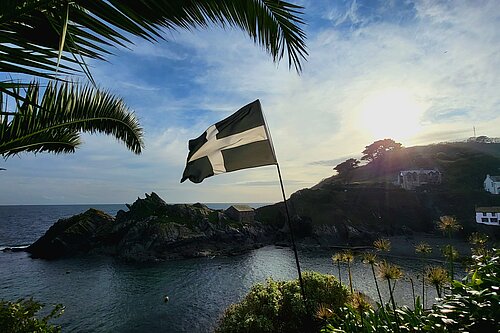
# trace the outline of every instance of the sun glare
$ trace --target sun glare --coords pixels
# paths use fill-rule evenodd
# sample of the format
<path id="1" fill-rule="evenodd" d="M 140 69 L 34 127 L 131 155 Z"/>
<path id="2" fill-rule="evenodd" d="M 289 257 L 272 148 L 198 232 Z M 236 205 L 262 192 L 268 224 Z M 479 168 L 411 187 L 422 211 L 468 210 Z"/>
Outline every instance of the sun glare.
<path id="1" fill-rule="evenodd" d="M 423 105 L 416 101 L 415 97 L 410 93 L 403 89 L 389 89 L 375 92 L 369 95 L 361 102 L 360 113 L 360 124 L 362 129 L 373 136 L 373 139 L 391 138 L 397 141 L 406 141 L 417 134 L 421 131 L 420 119 L 425 109 Z"/>

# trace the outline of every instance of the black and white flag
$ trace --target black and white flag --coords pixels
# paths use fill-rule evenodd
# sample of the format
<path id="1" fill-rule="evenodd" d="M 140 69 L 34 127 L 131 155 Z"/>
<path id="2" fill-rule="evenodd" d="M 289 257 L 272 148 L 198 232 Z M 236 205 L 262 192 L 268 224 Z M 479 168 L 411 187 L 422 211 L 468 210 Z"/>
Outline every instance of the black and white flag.
<path id="1" fill-rule="evenodd" d="M 189 141 L 189 152 L 181 183 L 188 179 L 195 183 L 199 183 L 208 177 L 227 172 L 267 165 L 277 164 L 273 146 L 263 116 L 260 101 L 256 100 L 242 108 L 227 118 L 211 126 L 199 137 Z"/>

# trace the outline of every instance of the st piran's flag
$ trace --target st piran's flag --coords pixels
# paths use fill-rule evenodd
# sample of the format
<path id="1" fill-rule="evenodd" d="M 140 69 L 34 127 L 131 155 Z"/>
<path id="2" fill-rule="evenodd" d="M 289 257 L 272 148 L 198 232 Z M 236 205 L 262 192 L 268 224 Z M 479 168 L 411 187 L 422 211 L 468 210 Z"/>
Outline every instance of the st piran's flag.
<path id="1" fill-rule="evenodd" d="M 260 101 L 256 100 L 242 108 L 227 118 L 211 126 L 199 137 L 189 141 L 189 153 L 187 159 L 187 164 L 182 177 L 181 183 L 188 179 L 195 183 L 201 183 L 205 178 L 215 175 L 247 168 L 276 164 L 277 162 L 272 144 L 263 116 Z"/>

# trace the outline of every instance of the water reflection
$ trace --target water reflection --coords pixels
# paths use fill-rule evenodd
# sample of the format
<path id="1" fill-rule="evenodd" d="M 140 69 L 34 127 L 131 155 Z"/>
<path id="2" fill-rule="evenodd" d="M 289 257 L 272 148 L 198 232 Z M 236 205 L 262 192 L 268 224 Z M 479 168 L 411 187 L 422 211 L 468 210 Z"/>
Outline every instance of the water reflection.
<path id="1" fill-rule="evenodd" d="M 264 282 L 269 276 L 277 280 L 297 278 L 293 252 L 289 248 L 265 247 L 240 256 L 181 260 L 149 265 L 136 265 L 119 262 L 111 258 L 97 257 L 86 257 L 53 261 L 33 260 L 23 253 L 0 253 L 0 298 L 11 299 L 31 296 L 47 304 L 62 303 L 66 306 L 66 313 L 58 320 L 65 331 L 93 332 L 97 331 L 142 332 L 162 331 L 169 332 L 208 332 L 212 330 L 223 310 L 232 303 L 239 301 L 256 282 Z M 337 270 L 330 258 L 332 253 L 328 251 L 300 251 L 300 258 L 303 270 L 313 270 L 337 276 Z M 373 299 L 378 299 L 370 267 L 358 261 L 352 264 L 354 287 L 367 294 Z M 415 289 L 418 295 L 421 291 L 420 276 L 422 267 L 419 260 L 390 259 L 403 268 L 406 277 L 411 277 L 416 281 Z M 412 306 L 413 300 L 411 286 L 407 278 L 397 282 L 395 296 L 398 303 Z M 380 283 L 382 295 L 388 300 L 387 284 Z M 433 288 L 428 287 L 428 299 L 432 300 L 436 296 Z M 347 282 L 347 273 L 344 268 L 342 279 Z M 169 295 L 169 303 L 164 302 L 164 295 Z"/>

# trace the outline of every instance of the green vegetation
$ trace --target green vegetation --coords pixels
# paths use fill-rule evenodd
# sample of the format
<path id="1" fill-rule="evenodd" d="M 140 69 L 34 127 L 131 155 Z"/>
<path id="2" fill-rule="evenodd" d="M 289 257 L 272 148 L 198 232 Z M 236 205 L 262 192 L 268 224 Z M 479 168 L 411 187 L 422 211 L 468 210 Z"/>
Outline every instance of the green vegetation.
<path id="1" fill-rule="evenodd" d="M 59 317 L 63 313 L 64 308 L 61 304 L 55 305 L 50 313 L 43 317 L 37 316 L 38 312 L 44 308 L 42 304 L 30 298 L 31 299 L 20 299 L 15 302 L 0 300 L 0 332 L 19 333 L 31 333 L 35 332 L 40 333 L 56 333 L 61 331 L 61 327 L 48 323 L 49 320 Z"/>
<path id="2" fill-rule="evenodd" d="M 354 158 L 351 158 L 335 166 L 334 169 L 338 174 L 338 176 L 342 178 L 343 183 L 349 183 L 351 180 L 351 176 L 353 171 L 359 166 L 360 162 L 360 161 Z"/>
<path id="3" fill-rule="evenodd" d="M 398 143 L 391 139 L 382 139 L 375 142 L 365 147 L 365 149 L 362 153 L 363 155 L 361 159 L 366 160 L 370 162 L 381 159 L 381 158 L 385 157 L 388 152 L 395 151 L 402 149 L 402 144 Z"/>
<path id="4" fill-rule="evenodd" d="M 376 333 L 425 332 L 448 333 L 468 332 L 473 333 L 500 332 L 500 323 L 498 319 L 500 308 L 500 250 L 496 249 L 491 250 L 486 247 L 488 239 L 485 235 L 475 233 L 469 238 L 475 253 L 469 262 L 468 273 L 461 281 L 452 280 L 446 269 L 438 266 L 426 266 L 421 282 L 435 286 L 439 299 L 428 309 L 421 301 L 425 296 L 425 288 L 421 297 L 415 294 L 413 280 L 410 279 L 413 293 L 413 308 L 406 306 L 398 306 L 393 296 L 397 280 L 402 278 L 404 274 L 401 268 L 385 260 L 377 260 L 377 256 L 372 252 L 363 253 L 363 261 L 371 266 L 380 302 L 373 307 L 367 297 L 358 291 L 350 291 L 332 276 L 309 272 L 305 274 L 304 282 L 306 286 L 307 309 L 301 297 L 298 281 L 275 281 L 271 279 L 264 285 L 259 284 L 253 287 L 243 301 L 228 308 L 215 331 L 219 333 L 258 332 L 310 332 L 335 333 Z M 332 260 L 340 270 L 340 262 L 350 263 L 355 258 L 353 254 L 342 251 L 332 255 Z M 391 243 L 386 239 L 379 239 L 374 242 L 375 249 L 380 252 L 390 252 Z M 440 219 L 447 231 L 456 230 L 461 226 L 453 219 L 445 216 Z M 388 288 L 388 302 L 383 302 L 377 280 L 386 281 Z M 423 255 L 422 259 L 433 250 L 427 243 L 421 243 L 416 246 L 416 252 Z M 377 267 L 378 275 L 374 274 Z"/>
<path id="5" fill-rule="evenodd" d="M 318 331 L 323 322 L 321 318 L 314 315 L 317 311 L 321 314 L 321 309 L 329 309 L 328 313 L 335 314 L 347 302 L 349 291 L 339 283 L 335 277 L 314 272 L 303 272 L 303 278 L 304 286 L 307 297 L 307 309 L 302 298 L 298 280 L 286 281 L 275 281 L 269 278 L 265 284 L 256 284 L 241 302 L 230 306 L 225 312 L 219 323 L 216 333 L 250 332 L 255 333 L 274 332 L 301 333 L 313 330 Z"/>
<path id="6" fill-rule="evenodd" d="M 453 281 L 450 291 L 437 303 L 431 309 L 425 310 L 417 296 L 414 310 L 404 306 L 395 310 L 387 305 L 378 309 L 366 309 L 361 312 L 351 304 L 347 304 L 338 311 L 339 315 L 331 317 L 321 331 L 323 333 L 354 333 L 361 332 L 365 333 L 386 332 L 434 332 L 438 333 L 471 332 L 498 332 L 500 328 L 498 320 L 498 314 L 500 310 L 500 297 L 498 290 L 500 283 L 500 250 L 494 250 L 485 256 L 473 256 L 473 262 L 470 273 L 461 281 Z M 431 281 L 438 284 L 447 279 L 446 270 L 439 268 L 434 269 L 436 281 Z"/>
<path id="7" fill-rule="evenodd" d="M 27 87 L 25 98 L 31 102 L 17 98 L 13 104 L 16 108 L 15 112 L 0 114 L 0 156 L 8 157 L 23 152 L 73 153 L 77 147 L 81 144 L 80 133 L 101 133 L 113 136 L 124 143 L 129 150 L 137 154 L 141 153 L 143 146 L 143 131 L 133 113 L 129 111 L 122 100 L 108 93 L 89 86 L 75 86 L 67 83 L 54 84 L 50 83 L 43 91 L 38 83 L 33 83 Z M 0 111 L 2 108 L 4 95 L 0 93 Z"/>

